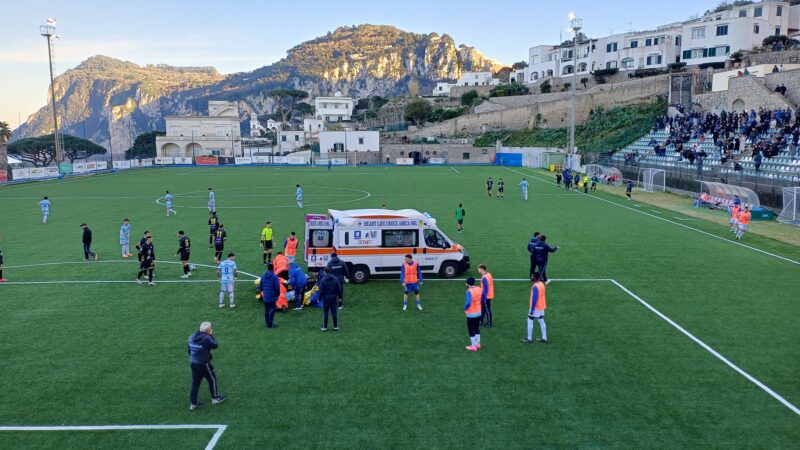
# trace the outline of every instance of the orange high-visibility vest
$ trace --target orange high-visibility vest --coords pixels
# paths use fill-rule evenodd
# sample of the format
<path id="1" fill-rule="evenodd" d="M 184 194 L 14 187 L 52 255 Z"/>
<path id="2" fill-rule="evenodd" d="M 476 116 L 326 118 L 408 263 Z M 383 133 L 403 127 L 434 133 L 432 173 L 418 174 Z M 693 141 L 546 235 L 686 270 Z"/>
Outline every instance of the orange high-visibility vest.
<path id="1" fill-rule="evenodd" d="M 738 222 L 741 224 L 746 225 L 748 224 L 751 217 L 751 213 L 748 211 L 743 211 L 739 213 L 738 218 Z"/>
<path id="2" fill-rule="evenodd" d="M 412 261 L 411 264 L 405 263 L 405 261 L 403 265 L 404 269 L 404 283 L 418 283 L 418 264 L 416 261 Z"/>
<path id="3" fill-rule="evenodd" d="M 286 242 L 286 246 L 285 247 L 284 252 L 286 256 L 296 256 L 296 254 L 298 243 L 298 239 L 293 239 L 289 238 Z"/>
<path id="4" fill-rule="evenodd" d="M 469 308 L 465 312 L 466 316 L 467 315 L 481 314 L 481 302 L 482 292 L 481 288 L 474 286 L 468 288 L 468 291 L 471 297 L 471 302 Z"/>
<path id="5" fill-rule="evenodd" d="M 493 299 L 494 297 L 494 290 L 493 277 L 491 273 L 485 272 L 482 278 L 482 284 L 486 284 L 487 286 L 487 299 Z"/>
<path id="6" fill-rule="evenodd" d="M 734 206 L 732 209 L 732 218 L 737 219 L 738 221 L 738 217 L 740 212 L 740 207 L 738 206 Z"/>
<path id="7" fill-rule="evenodd" d="M 273 259 L 274 272 L 276 275 L 284 271 L 288 270 L 289 264 L 288 258 L 282 255 L 278 255 Z"/>
<path id="8" fill-rule="evenodd" d="M 530 310 L 546 310 L 545 285 L 543 282 L 539 281 L 532 286 L 531 291 L 529 305 Z M 538 297 L 534 300 L 534 288 L 538 288 Z"/>

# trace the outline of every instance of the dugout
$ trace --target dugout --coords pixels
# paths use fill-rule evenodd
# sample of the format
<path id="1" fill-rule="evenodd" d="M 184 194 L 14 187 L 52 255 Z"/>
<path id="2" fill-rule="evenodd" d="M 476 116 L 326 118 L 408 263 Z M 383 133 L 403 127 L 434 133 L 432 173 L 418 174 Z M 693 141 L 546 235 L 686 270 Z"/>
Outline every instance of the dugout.
<path id="1" fill-rule="evenodd" d="M 772 220 L 776 214 L 771 211 L 761 207 L 758 195 L 752 190 L 745 187 L 716 182 L 700 181 L 701 190 L 700 195 L 707 193 L 710 197 L 709 203 L 721 207 L 727 208 L 733 204 L 733 200 L 737 195 L 741 200 L 742 205 L 750 207 L 752 220 Z"/>

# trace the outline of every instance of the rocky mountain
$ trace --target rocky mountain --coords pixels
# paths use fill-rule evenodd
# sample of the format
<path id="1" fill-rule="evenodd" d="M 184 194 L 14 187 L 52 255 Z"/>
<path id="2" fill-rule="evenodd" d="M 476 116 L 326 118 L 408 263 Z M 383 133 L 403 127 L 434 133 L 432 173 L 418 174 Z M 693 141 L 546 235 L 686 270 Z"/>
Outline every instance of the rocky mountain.
<path id="1" fill-rule="evenodd" d="M 252 114 L 273 113 L 273 105 L 266 92 L 279 87 L 290 87 L 307 91 L 312 98 L 319 95 L 332 95 L 337 91 L 358 98 L 376 95 L 387 96 L 408 94 L 410 86 L 418 85 L 421 93 L 429 92 L 437 81 L 458 79 L 464 71 L 498 70 L 501 66 L 472 47 L 457 45 L 450 35 L 409 33 L 390 26 L 361 25 L 339 28 L 321 37 L 301 44 L 289 50 L 286 57 L 275 63 L 252 71 L 223 76 L 212 68 L 190 68 L 159 65 L 142 67 L 132 63 L 101 56 L 92 57 L 60 76 L 55 81 L 59 123 L 65 133 L 86 137 L 118 154 L 128 148 L 139 133 L 164 128 L 164 117 L 170 115 L 206 114 L 208 100 L 238 101 L 243 118 Z M 52 110 L 46 105 L 32 116 L 14 134 L 14 139 L 52 133 Z"/>

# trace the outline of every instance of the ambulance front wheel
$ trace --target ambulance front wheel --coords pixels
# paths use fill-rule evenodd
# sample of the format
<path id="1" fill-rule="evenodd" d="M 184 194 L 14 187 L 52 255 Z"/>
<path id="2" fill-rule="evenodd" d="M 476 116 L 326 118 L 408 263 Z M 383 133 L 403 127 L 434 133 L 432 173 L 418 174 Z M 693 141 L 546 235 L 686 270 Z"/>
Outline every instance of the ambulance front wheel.
<path id="1" fill-rule="evenodd" d="M 459 269 L 458 264 L 452 261 L 448 261 L 443 263 L 440 269 L 440 277 L 451 279 L 456 277 L 459 273 Z"/>
<path id="2" fill-rule="evenodd" d="M 350 278 L 354 283 L 359 284 L 365 283 L 368 279 L 370 274 L 369 269 L 366 265 L 355 265 L 350 271 Z"/>

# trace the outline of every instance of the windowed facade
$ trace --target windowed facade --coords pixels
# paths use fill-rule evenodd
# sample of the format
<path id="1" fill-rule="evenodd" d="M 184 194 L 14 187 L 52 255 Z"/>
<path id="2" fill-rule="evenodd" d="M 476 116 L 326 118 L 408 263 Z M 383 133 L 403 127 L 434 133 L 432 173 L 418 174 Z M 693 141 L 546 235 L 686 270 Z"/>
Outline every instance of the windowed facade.
<path id="1" fill-rule="evenodd" d="M 618 67 L 617 61 L 607 61 L 605 67 L 607 69 L 613 69 Z"/>
<path id="2" fill-rule="evenodd" d="M 754 8 L 754 17 L 762 17 L 763 15 L 763 7 L 759 7 L 761 6 Z"/>
<path id="3" fill-rule="evenodd" d="M 618 43 L 614 42 L 612 43 L 608 43 L 606 47 L 606 52 L 609 53 L 618 51 Z"/>
<path id="4" fill-rule="evenodd" d="M 691 35 L 692 39 L 700 39 L 705 38 L 705 29 L 704 27 L 702 28 L 695 28 L 691 30 Z"/>
<path id="5" fill-rule="evenodd" d="M 626 58 L 622 60 L 622 67 L 625 68 L 633 68 L 634 66 L 634 59 L 630 58 Z"/>
<path id="6" fill-rule="evenodd" d="M 660 65 L 662 62 L 662 55 L 649 55 L 651 56 L 647 56 L 646 63 L 646 65 L 650 66 L 651 65 Z"/>
<path id="7" fill-rule="evenodd" d="M 781 34 L 781 29 L 780 27 L 776 27 L 775 29 L 775 33 L 774 33 L 776 36 Z"/>
<path id="8" fill-rule="evenodd" d="M 645 46 L 651 46 L 653 45 L 653 41 L 652 38 L 647 38 L 645 41 Z"/>
<path id="9" fill-rule="evenodd" d="M 760 25 L 758 24 L 754 24 L 753 33 L 755 34 L 759 34 L 760 32 Z"/>
<path id="10" fill-rule="evenodd" d="M 776 11 L 776 16 L 781 17 L 783 12 L 783 6 L 778 5 Z"/>
<path id="11" fill-rule="evenodd" d="M 631 40 L 630 43 L 629 47 L 632 48 L 638 48 L 638 40 Z"/>
<path id="12" fill-rule="evenodd" d="M 716 36 L 723 36 L 728 35 L 728 25 L 720 25 L 716 27 Z"/>

